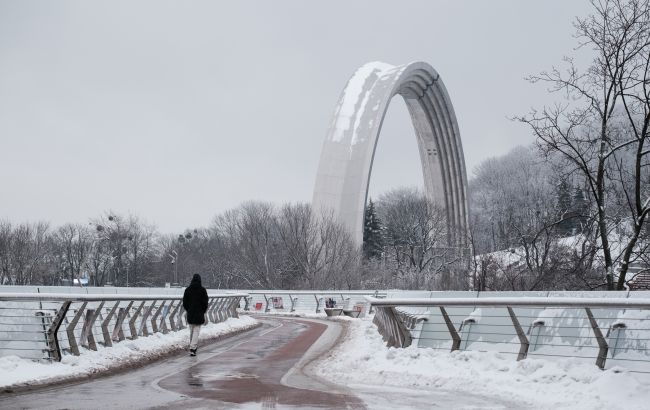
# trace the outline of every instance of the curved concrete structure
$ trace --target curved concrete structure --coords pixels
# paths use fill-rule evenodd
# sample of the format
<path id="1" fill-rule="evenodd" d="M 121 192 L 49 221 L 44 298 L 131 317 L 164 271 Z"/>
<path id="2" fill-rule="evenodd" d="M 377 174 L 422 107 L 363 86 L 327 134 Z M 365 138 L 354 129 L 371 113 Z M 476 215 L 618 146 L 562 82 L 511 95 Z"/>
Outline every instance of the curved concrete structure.
<path id="1" fill-rule="evenodd" d="M 374 155 L 383 120 L 392 97 L 398 94 L 404 98 L 415 128 L 424 176 L 425 191 L 429 199 L 446 210 L 449 229 L 448 245 L 456 247 L 467 247 L 468 211 L 466 193 L 467 181 L 463 152 L 457 122 L 449 96 L 437 72 L 429 64 L 418 62 L 397 66 L 373 61 L 359 68 L 348 82 L 341 96 L 323 147 L 313 197 L 313 206 L 318 211 L 332 211 L 349 230 L 358 244 L 362 244 L 363 236 L 364 212 Z"/>

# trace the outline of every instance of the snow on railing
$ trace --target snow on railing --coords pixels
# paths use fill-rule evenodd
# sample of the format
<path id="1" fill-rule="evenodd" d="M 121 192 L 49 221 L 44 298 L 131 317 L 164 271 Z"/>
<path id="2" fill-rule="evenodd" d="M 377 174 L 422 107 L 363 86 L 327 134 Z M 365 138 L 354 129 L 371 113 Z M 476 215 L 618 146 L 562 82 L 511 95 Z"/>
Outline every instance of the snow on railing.
<path id="1" fill-rule="evenodd" d="M 623 364 L 637 371 L 650 372 L 650 298 L 562 297 L 503 297 L 383 298 L 365 297 L 376 311 L 374 322 L 389 347 L 406 347 L 415 343 L 419 346 L 453 351 L 458 350 L 489 350 L 516 355 L 518 361 L 530 356 L 567 357 L 595 360 L 598 367 L 605 368 L 606 363 Z"/>
<path id="2" fill-rule="evenodd" d="M 83 351 L 80 346 L 97 351 L 97 343 L 107 347 L 126 339 L 134 339 L 154 333 L 165 333 L 185 328 L 187 324 L 182 305 L 182 295 L 124 294 L 73 294 L 51 293 L 17 293 L 1 292 L 0 297 L 0 356 L 11 354 L 34 359 L 45 359 L 60 361 L 64 354 L 80 355 Z M 208 321 L 214 323 L 222 322 L 231 317 L 237 317 L 237 309 L 241 299 L 248 297 L 246 293 L 221 293 L 209 292 L 209 306 L 206 315 Z M 96 341 L 95 335 L 101 335 L 100 340 Z"/>

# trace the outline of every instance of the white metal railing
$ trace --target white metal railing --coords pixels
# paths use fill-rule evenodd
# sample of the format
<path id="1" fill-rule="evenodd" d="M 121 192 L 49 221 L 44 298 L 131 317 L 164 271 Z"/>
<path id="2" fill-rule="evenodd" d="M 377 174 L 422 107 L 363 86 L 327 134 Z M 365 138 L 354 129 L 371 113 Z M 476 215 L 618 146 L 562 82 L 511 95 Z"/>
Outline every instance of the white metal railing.
<path id="1" fill-rule="evenodd" d="M 326 298 L 332 298 L 336 303 L 336 307 L 342 309 L 345 313 L 355 317 L 360 313 L 358 309 L 362 309 L 366 313 L 373 313 L 365 298 L 367 296 L 371 296 L 377 298 L 386 297 L 385 291 L 373 290 L 243 290 L 249 295 L 245 300 L 244 310 L 248 311 L 252 309 L 266 313 L 273 311 L 293 313 L 293 312 L 316 313 L 321 313 L 324 307 Z"/>
<path id="2" fill-rule="evenodd" d="M 531 356 L 594 358 L 597 366 L 604 369 L 607 362 L 630 364 L 637 371 L 650 372 L 650 298 L 558 297 L 406 298 L 392 298 L 382 299 L 367 297 L 368 302 L 376 309 L 374 321 L 387 344 L 393 347 L 406 347 L 417 341 L 417 345 L 446 350 L 492 350 L 516 355 L 518 360 Z"/>
<path id="3" fill-rule="evenodd" d="M 17 293 L 1 292 L 0 297 L 0 355 L 14 354 L 22 357 L 60 361 L 63 354 L 81 355 L 82 351 L 79 347 L 83 346 L 90 350 L 97 350 L 97 343 L 108 347 L 127 338 L 132 339 L 158 332 L 165 333 L 182 329 L 187 325 L 182 304 L 182 295 L 92 294 L 28 293 Z M 206 314 L 207 320 L 216 324 L 230 317 L 237 317 L 237 309 L 241 299 L 247 297 L 247 293 L 219 293 L 209 292 L 209 308 Z"/>

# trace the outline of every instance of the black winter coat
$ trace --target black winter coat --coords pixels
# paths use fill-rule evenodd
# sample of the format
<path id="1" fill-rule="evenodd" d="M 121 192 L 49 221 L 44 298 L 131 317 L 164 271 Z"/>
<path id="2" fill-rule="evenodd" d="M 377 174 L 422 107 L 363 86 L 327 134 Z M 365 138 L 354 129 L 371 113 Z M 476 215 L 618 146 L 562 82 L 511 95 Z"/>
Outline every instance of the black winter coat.
<path id="1" fill-rule="evenodd" d="M 187 320 L 189 324 L 197 325 L 201 325 L 205 323 L 204 316 L 208 308 L 208 297 L 206 289 L 201 284 L 201 280 L 200 275 L 196 274 L 195 273 L 189 286 L 185 289 L 183 299 L 183 306 L 187 313 Z"/>

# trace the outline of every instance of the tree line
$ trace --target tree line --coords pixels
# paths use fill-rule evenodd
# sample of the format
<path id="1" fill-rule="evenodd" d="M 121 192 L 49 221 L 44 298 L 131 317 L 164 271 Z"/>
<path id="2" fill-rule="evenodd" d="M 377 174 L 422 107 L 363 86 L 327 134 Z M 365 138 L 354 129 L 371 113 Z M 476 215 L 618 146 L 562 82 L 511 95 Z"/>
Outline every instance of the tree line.
<path id="1" fill-rule="evenodd" d="M 348 232 L 330 216 L 315 214 L 308 204 L 290 204 L 278 207 L 262 202 L 249 202 L 217 216 L 210 227 L 192 229 L 176 235 L 163 235 L 153 226 L 132 215 L 124 216 L 110 212 L 85 224 L 68 224 L 52 229 L 46 222 L 14 224 L 7 221 L 0 222 L 0 283 L 15 285 L 39 284 L 46 285 L 73 284 L 75 279 L 87 278 L 90 286 L 162 286 L 169 283 L 185 284 L 194 273 L 200 273 L 208 286 L 219 288 L 348 288 L 360 286 L 356 276 L 348 274 L 358 262 L 358 255 Z"/>

